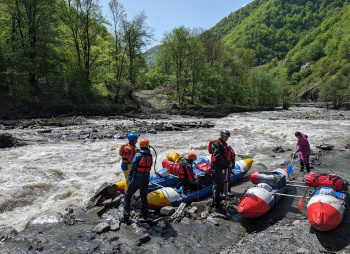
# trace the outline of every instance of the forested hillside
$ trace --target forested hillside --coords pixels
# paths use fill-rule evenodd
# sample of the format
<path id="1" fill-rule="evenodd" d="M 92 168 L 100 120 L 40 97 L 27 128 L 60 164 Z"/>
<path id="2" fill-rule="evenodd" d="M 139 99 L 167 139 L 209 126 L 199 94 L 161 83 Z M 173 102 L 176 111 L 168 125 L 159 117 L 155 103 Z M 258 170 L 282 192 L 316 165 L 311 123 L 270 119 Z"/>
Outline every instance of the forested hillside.
<path id="1" fill-rule="evenodd" d="M 257 64 L 263 64 L 269 62 L 272 58 L 282 59 L 286 56 L 287 52 L 293 48 L 301 38 L 320 25 L 325 19 L 330 18 L 337 14 L 339 10 L 348 4 L 349 0 L 317 0 L 313 1 L 305 0 L 256 0 L 237 11 L 231 14 L 211 29 L 216 34 L 223 40 L 224 44 L 253 49 L 256 53 L 258 60 Z"/>
<path id="2" fill-rule="evenodd" d="M 109 21 L 102 16 L 97 0 L 51 0 L 45 1 L 29 0 L 25 1 L 5 0 L 0 2 L 0 97 L 42 105 L 94 105 L 101 108 L 111 106 L 121 108 L 132 105 L 136 106 L 134 93 L 142 89 L 156 89 L 155 96 L 169 107 L 256 107 L 273 107 L 279 105 L 287 108 L 291 102 L 301 99 L 331 101 L 336 109 L 349 99 L 350 89 L 350 0 L 317 0 L 313 1 L 299 0 L 256 0 L 229 15 L 208 31 L 198 28 L 176 27 L 166 33 L 160 45 L 143 53 L 152 38 L 152 28 L 148 27 L 146 13 L 142 12 L 129 20 L 123 6 L 116 0 L 110 0 Z"/>
<path id="3" fill-rule="evenodd" d="M 235 48 L 246 48 L 251 49 L 255 52 L 257 59 L 256 66 L 267 64 L 267 70 L 271 69 L 280 87 L 285 86 L 289 92 L 296 96 L 304 96 L 314 100 L 316 99 L 330 101 L 337 107 L 348 98 L 349 92 L 347 64 L 349 48 L 348 35 L 350 31 L 349 20 L 349 0 L 317 0 L 313 1 L 301 0 L 256 0 L 225 18 L 210 30 L 219 36 L 225 45 Z M 276 68 L 271 67 L 278 61 L 285 63 Z M 313 95 L 302 94 L 313 89 Z M 330 91 L 330 87 L 337 88 Z"/>
<path id="4" fill-rule="evenodd" d="M 132 98 L 132 92 L 143 87 L 144 71 L 146 67 L 142 51 L 152 37 L 151 31 L 147 25 L 145 13 L 141 13 L 132 19 L 128 19 L 123 6 L 116 0 L 110 0 L 109 5 L 112 19 L 107 22 L 103 17 L 97 0 L 51 0 L 43 1 L 31 0 L 25 1 L 5 0 L 0 2 L 0 95 L 22 101 L 34 103 L 54 105 L 76 105 L 83 104 L 87 105 L 96 104 L 102 106 L 109 103 L 123 104 Z"/>

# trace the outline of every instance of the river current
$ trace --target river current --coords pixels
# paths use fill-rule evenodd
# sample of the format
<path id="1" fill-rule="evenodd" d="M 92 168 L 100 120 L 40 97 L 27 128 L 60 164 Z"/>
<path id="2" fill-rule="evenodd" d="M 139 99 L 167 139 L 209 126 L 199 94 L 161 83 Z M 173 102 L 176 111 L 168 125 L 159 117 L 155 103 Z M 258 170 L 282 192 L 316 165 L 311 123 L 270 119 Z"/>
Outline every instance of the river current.
<path id="1" fill-rule="evenodd" d="M 56 139 L 46 139 L 34 129 L 13 129 L 5 131 L 20 139 L 31 141 L 30 145 L 14 148 L 0 150 L 0 226 L 10 226 L 19 231 L 23 230 L 29 221 L 38 215 L 59 212 L 63 212 L 66 207 L 73 204 L 83 207 L 99 187 L 105 182 L 116 182 L 124 178 L 120 167 L 121 159 L 118 153 L 120 145 L 127 139 L 98 139 L 94 142 L 86 142 L 82 140 Z M 218 138 L 221 129 L 227 129 L 232 133 L 227 143 L 235 150 L 236 154 L 253 158 L 254 162 L 251 172 L 255 171 L 254 166 L 264 164 L 269 171 L 290 163 L 291 153 L 295 148 L 297 140 L 294 136 L 294 131 L 299 131 L 308 135 L 311 148 L 315 153 L 321 150 L 315 147 L 325 142 L 334 146 L 334 151 L 329 151 L 323 156 L 319 157 L 320 165 L 315 165 L 314 171 L 328 173 L 335 172 L 350 180 L 350 166 L 349 162 L 350 150 L 344 148 L 350 141 L 350 123 L 349 118 L 328 118 L 329 111 L 318 108 L 292 108 L 288 110 L 261 112 L 236 113 L 220 119 L 183 118 L 178 116 L 169 116 L 171 120 L 182 121 L 199 121 L 208 120 L 215 124 L 215 128 L 190 129 L 186 131 L 159 132 L 155 134 L 146 133 L 139 136 L 148 139 L 157 152 L 156 169 L 160 169 L 162 161 L 171 150 L 185 155 L 189 152 L 195 152 L 198 157 L 208 156 L 207 146 L 210 140 Z M 122 120 L 100 117 L 91 117 L 82 125 L 49 128 L 54 132 L 60 132 L 71 133 L 93 128 L 93 126 L 112 126 L 116 123 L 126 126 L 132 126 L 133 120 Z M 290 151 L 283 153 L 275 153 L 271 150 L 278 146 Z M 297 159 L 292 162 L 294 171 L 299 169 L 299 163 Z M 337 111 L 337 115 L 348 116 L 349 112 Z M 155 122 L 159 120 L 144 120 L 142 121 Z"/>

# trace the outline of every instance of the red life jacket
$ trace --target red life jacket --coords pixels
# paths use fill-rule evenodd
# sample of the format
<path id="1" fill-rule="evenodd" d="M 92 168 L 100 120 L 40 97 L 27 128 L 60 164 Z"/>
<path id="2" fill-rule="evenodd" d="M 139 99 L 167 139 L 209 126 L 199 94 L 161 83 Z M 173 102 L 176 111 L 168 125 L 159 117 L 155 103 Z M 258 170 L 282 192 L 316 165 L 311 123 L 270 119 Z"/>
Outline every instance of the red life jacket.
<path id="1" fill-rule="evenodd" d="M 189 181 L 194 181 L 193 177 L 193 173 L 190 172 L 189 166 L 191 166 L 187 159 L 183 159 L 179 164 L 180 164 L 180 167 L 177 168 L 177 174 L 179 177 L 179 178 L 188 180 Z"/>
<path id="2" fill-rule="evenodd" d="M 120 147 L 119 152 L 119 154 L 122 158 L 122 163 L 126 164 L 130 164 L 131 162 L 128 158 L 124 156 L 124 150 L 126 150 L 130 153 L 132 153 L 132 159 L 134 156 L 138 151 L 136 147 L 135 146 L 131 146 L 129 143 L 125 143 Z"/>
<path id="3" fill-rule="evenodd" d="M 142 158 L 138 164 L 136 171 L 139 172 L 143 173 L 147 173 L 150 172 L 152 164 L 153 164 L 153 158 L 151 154 L 146 154 L 148 155 L 142 154 L 143 155 Z"/>
<path id="4" fill-rule="evenodd" d="M 306 185 L 312 187 L 317 187 L 322 186 L 331 187 L 337 191 L 344 191 L 348 189 L 348 183 L 346 180 L 339 176 L 335 174 L 319 174 L 315 172 L 312 172 L 306 175 Z"/>
<path id="5" fill-rule="evenodd" d="M 221 140 L 217 139 L 219 140 L 213 140 L 209 142 L 208 148 L 208 152 L 211 154 L 213 154 L 213 152 L 211 148 L 213 143 L 214 142 L 218 141 L 219 142 L 223 145 L 224 149 L 223 156 L 225 158 L 230 162 L 235 160 L 235 153 L 233 149 L 229 146 L 223 144 Z M 216 159 L 213 155 L 211 158 L 211 162 L 216 162 Z"/>
<path id="6" fill-rule="evenodd" d="M 168 159 L 166 159 L 162 161 L 162 167 L 167 169 L 169 173 L 169 174 L 176 175 L 177 175 L 178 167 L 179 169 L 180 165 L 179 163 L 176 163 Z"/>

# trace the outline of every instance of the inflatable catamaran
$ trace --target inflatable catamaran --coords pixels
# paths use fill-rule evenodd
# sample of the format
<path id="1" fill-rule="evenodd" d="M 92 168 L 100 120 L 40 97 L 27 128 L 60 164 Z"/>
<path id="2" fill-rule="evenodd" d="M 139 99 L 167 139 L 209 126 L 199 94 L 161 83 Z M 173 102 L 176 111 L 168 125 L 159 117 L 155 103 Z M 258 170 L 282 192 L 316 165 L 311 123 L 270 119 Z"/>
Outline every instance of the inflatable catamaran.
<path id="1" fill-rule="evenodd" d="M 346 206 L 347 193 L 343 192 L 336 191 L 331 187 L 327 187 L 323 186 L 315 189 L 307 205 L 307 214 L 309 221 L 313 227 L 321 231 L 327 231 L 335 228 L 341 223 Z"/>
<path id="2" fill-rule="evenodd" d="M 256 171 L 251 174 L 251 182 L 257 185 L 252 187 L 247 190 L 238 206 L 238 211 L 242 217 L 249 218 L 256 218 L 262 216 L 273 208 L 281 197 L 280 193 L 281 194 L 285 193 L 287 189 L 286 182 L 288 180 L 290 180 L 290 175 L 292 172 L 291 167 L 287 169 L 285 168 L 280 168 L 275 170 L 271 172 L 262 172 Z"/>
<path id="3" fill-rule="evenodd" d="M 347 181 L 343 178 L 335 174 L 319 174 L 315 172 L 310 172 L 312 173 L 307 174 L 305 182 L 307 186 L 312 187 L 317 187 L 312 194 L 310 199 L 307 205 L 307 214 L 309 221 L 313 227 L 321 231 L 327 231 L 335 228 L 341 223 L 346 206 L 349 195 L 347 191 L 349 185 Z"/>

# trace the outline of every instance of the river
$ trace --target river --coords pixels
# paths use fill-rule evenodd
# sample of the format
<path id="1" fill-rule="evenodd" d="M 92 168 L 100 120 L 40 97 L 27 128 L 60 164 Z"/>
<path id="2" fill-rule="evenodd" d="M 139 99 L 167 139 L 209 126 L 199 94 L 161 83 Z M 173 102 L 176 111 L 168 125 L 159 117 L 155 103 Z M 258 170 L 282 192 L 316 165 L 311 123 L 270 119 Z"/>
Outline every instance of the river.
<path id="1" fill-rule="evenodd" d="M 121 120 L 117 118 L 89 117 L 83 125 L 64 127 L 50 127 L 53 133 L 64 133 L 58 138 L 52 138 L 39 133 L 37 128 L 11 129 L 5 131 L 20 139 L 30 141 L 30 145 L 0 150 L 0 226 L 10 226 L 19 231 L 24 230 L 29 221 L 41 214 L 63 212 L 68 205 L 73 204 L 83 207 L 98 188 L 105 182 L 116 182 L 124 178 L 120 168 L 121 159 L 118 154 L 119 146 L 127 140 L 113 138 L 107 139 L 96 139 L 93 143 L 78 139 L 69 140 L 69 134 L 92 129 L 96 126 L 105 126 L 103 131 L 116 134 L 113 128 L 115 124 L 126 126 L 132 126 L 133 120 Z M 160 170 L 162 161 L 170 151 L 176 151 L 182 155 L 192 152 L 196 153 L 198 157 L 208 156 L 207 146 L 210 140 L 217 138 L 221 129 L 227 129 L 232 133 L 227 143 L 235 150 L 236 154 L 253 158 L 254 162 L 250 172 L 254 172 L 254 165 L 265 165 L 267 169 L 271 170 L 290 163 L 290 156 L 295 147 L 297 141 L 293 134 L 297 130 L 308 135 L 312 151 L 316 153 L 321 150 L 315 147 L 325 142 L 334 146 L 334 151 L 325 151 L 323 156 L 313 156 L 319 158 L 320 165 L 315 165 L 314 171 L 328 173 L 332 170 L 350 181 L 350 166 L 349 162 L 350 150 L 344 148 L 350 141 L 350 115 L 348 111 L 329 111 L 319 108 L 295 108 L 288 110 L 261 112 L 236 113 L 220 119 L 204 119 L 173 116 L 167 121 L 197 121 L 208 120 L 215 124 L 215 128 L 190 129 L 186 131 L 159 132 L 155 134 L 146 133 L 139 137 L 149 139 L 150 143 L 157 151 L 157 159 L 156 168 Z M 278 146 L 290 151 L 283 153 L 275 153 L 271 150 Z M 294 171 L 298 169 L 298 160 L 294 160 L 293 165 Z M 143 120 L 150 122 L 156 122 L 160 120 Z"/>

